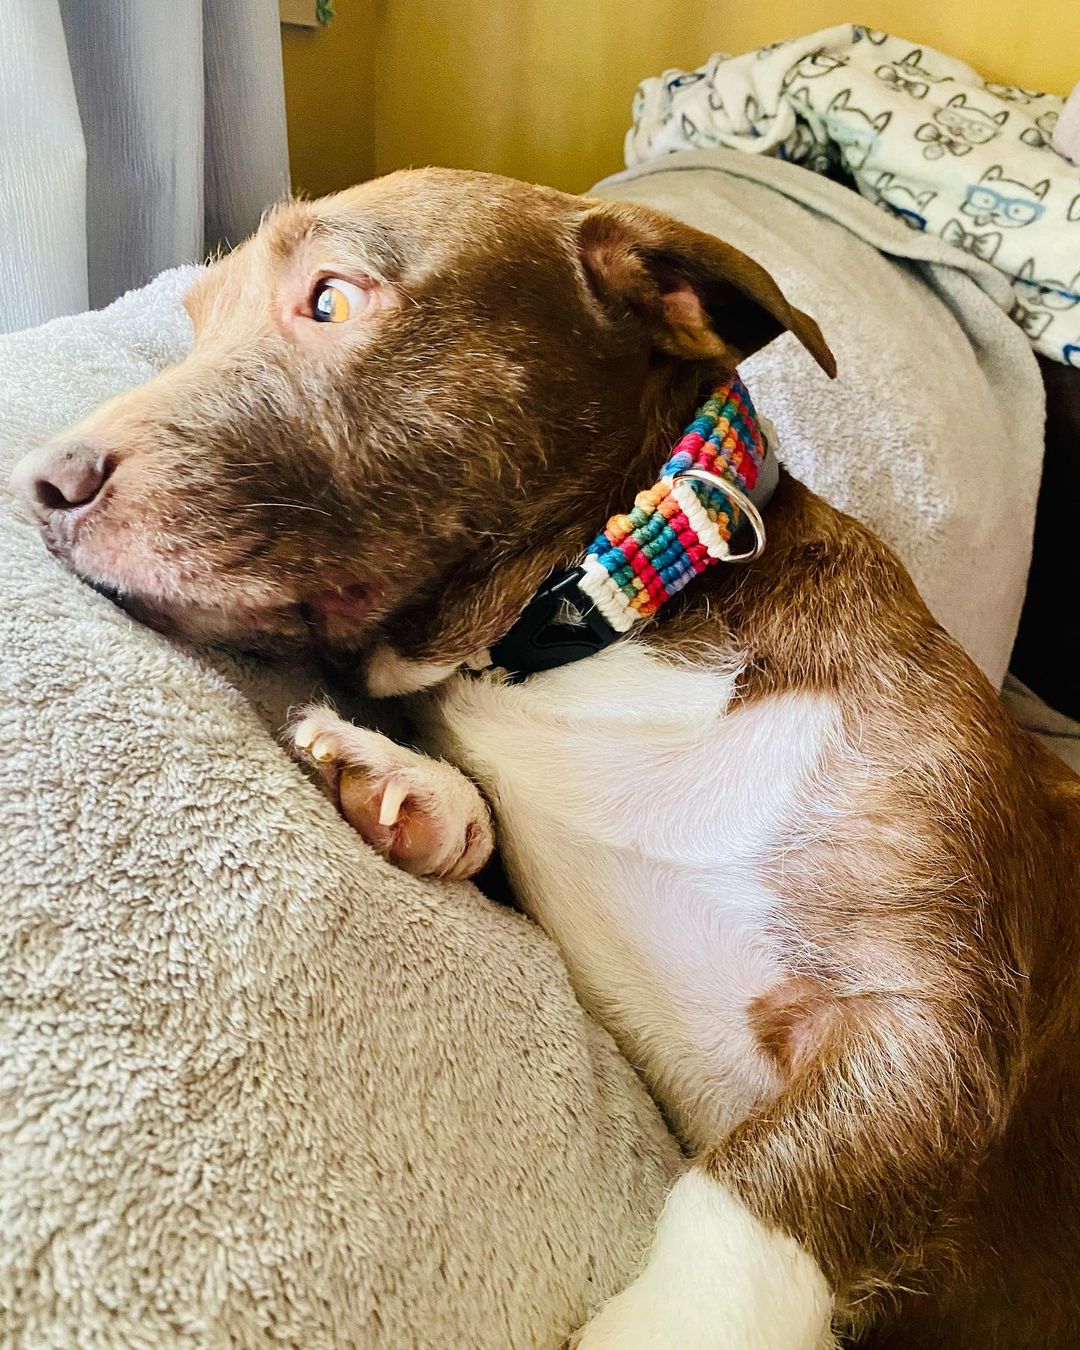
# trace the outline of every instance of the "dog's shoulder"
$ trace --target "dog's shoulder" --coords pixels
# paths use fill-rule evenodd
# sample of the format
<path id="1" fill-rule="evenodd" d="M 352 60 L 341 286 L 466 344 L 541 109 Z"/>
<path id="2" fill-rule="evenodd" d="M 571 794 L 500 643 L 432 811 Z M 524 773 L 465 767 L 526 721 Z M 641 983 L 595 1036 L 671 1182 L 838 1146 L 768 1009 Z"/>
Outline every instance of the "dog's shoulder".
<path id="1" fill-rule="evenodd" d="M 649 630 L 649 641 L 671 654 L 689 658 L 717 647 L 737 648 L 743 655 L 745 673 L 740 692 L 747 698 L 800 689 L 843 694 L 867 678 L 876 680 L 876 667 L 941 632 L 900 560 L 869 528 L 829 504 L 785 473 L 767 512 L 768 544 L 764 554 L 752 564 L 713 567 Z"/>

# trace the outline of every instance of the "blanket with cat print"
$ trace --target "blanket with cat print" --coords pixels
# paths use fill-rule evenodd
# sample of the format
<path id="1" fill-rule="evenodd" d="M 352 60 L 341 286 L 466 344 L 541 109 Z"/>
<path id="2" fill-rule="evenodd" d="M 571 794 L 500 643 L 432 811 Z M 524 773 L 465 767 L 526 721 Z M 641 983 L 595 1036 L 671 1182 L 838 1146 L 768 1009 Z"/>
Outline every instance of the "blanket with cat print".
<path id="1" fill-rule="evenodd" d="M 1051 141 L 1064 101 L 1058 96 L 984 81 L 964 62 L 876 30 L 845 24 L 734 57 L 716 54 L 694 71 L 670 70 L 639 85 L 626 144 L 628 168 L 673 151 L 722 147 L 781 157 L 835 177 L 850 178 L 861 194 L 898 216 L 913 229 L 931 232 L 1001 269 L 1010 279 L 1015 294 L 1012 315 L 1039 353 L 1080 368 L 1080 168 L 1055 149 Z"/>

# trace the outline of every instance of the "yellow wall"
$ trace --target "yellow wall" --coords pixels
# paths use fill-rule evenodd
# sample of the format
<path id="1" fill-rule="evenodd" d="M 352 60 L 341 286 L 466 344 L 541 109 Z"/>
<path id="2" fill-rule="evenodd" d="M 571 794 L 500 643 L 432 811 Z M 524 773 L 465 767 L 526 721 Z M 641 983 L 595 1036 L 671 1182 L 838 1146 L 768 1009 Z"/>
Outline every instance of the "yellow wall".
<path id="1" fill-rule="evenodd" d="M 290 158 L 294 187 L 316 197 L 374 175 L 375 49 L 378 30 L 378 0 L 337 0 L 337 17 L 325 30 L 284 26 L 282 34 Z"/>
<path id="2" fill-rule="evenodd" d="M 1080 77 L 1080 0 L 758 0 L 435 0 L 337 0 L 338 19 L 322 34 L 287 34 L 285 52 L 294 182 L 314 193 L 408 164 L 438 163 L 493 170 L 578 191 L 621 166 L 621 144 L 637 79 L 670 66 L 696 66 L 714 50 L 737 51 L 853 19 L 966 58 L 988 78 L 1066 93 Z"/>

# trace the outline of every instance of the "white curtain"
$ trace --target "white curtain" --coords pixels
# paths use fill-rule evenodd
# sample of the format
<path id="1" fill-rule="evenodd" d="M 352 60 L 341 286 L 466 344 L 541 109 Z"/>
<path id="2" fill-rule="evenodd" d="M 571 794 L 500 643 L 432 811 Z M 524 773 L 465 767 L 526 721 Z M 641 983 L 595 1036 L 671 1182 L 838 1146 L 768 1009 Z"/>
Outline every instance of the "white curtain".
<path id="1" fill-rule="evenodd" d="M 202 259 L 210 247 L 236 242 L 256 227 L 263 209 L 289 191 L 278 0 L 0 0 L 0 332 L 32 325 L 59 314 L 100 306 L 173 264 Z"/>

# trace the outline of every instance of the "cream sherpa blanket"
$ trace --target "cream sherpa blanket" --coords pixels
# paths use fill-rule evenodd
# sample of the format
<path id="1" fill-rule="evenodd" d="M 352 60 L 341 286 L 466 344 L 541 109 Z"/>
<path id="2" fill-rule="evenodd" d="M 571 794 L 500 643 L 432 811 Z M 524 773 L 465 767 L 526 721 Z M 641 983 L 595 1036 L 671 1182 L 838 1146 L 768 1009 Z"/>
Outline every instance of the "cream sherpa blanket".
<path id="1" fill-rule="evenodd" d="M 182 649 L 135 624 L 48 559 L 31 530 L 0 515 L 0 718 L 0 1345 L 17 1347 L 357 1347 L 378 1350 L 545 1350 L 627 1277 L 651 1227 L 679 1154 L 629 1068 L 577 1007 L 552 946 L 521 917 L 485 902 L 469 885 L 428 885 L 395 872 L 370 854 L 274 741 L 287 702 L 309 695 L 312 675 L 281 675 Z M 664 174 L 640 175 L 604 190 L 657 202 L 727 236 L 771 266 L 836 347 L 843 376 L 831 387 L 788 338 L 747 365 L 754 396 L 779 425 L 787 458 L 808 481 L 860 513 L 898 544 L 939 613 L 996 678 L 1004 671 L 1026 570 L 1039 459 L 1039 383 L 1027 343 L 969 274 L 883 257 L 855 218 L 845 227 L 794 200 L 794 167 L 766 162 L 772 184 L 733 176 L 720 160 L 671 157 Z M 189 332 L 178 298 L 191 274 L 171 273 L 106 310 L 0 339 L 0 467 L 107 395 L 144 378 L 183 350 Z M 892 223 L 852 194 L 835 189 L 884 229 Z"/>

